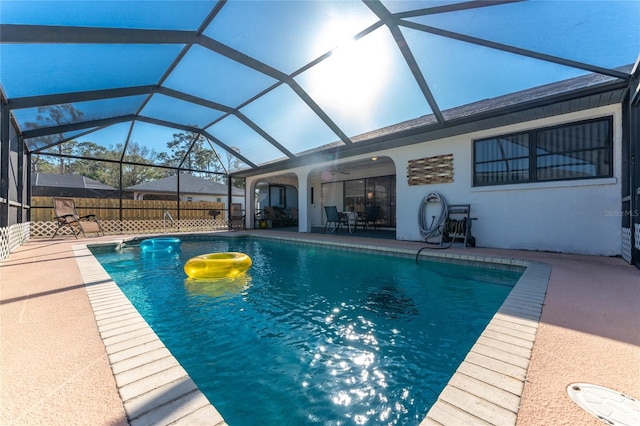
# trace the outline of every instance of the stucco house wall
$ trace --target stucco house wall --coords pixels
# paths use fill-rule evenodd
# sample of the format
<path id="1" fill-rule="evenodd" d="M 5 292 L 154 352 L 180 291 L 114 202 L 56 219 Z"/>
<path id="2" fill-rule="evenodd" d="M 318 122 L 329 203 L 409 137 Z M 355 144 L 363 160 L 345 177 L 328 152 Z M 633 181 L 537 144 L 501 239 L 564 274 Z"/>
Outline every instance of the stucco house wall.
<path id="1" fill-rule="evenodd" d="M 472 217 L 478 218 L 473 224 L 472 232 L 479 247 L 519 249 L 612 256 L 621 255 L 621 218 L 617 214 L 621 204 L 621 147 L 622 133 L 620 104 L 604 107 L 460 135 L 377 152 L 378 157 L 386 156 L 392 159 L 396 170 L 383 170 L 367 169 L 362 171 L 362 177 L 395 173 L 397 198 L 396 224 L 396 238 L 400 240 L 421 241 L 418 217 L 421 201 L 431 192 L 438 192 L 444 196 L 449 204 L 470 204 Z M 473 140 L 601 117 L 613 117 L 613 176 L 609 178 L 530 183 L 479 187 L 473 187 Z M 300 232 L 310 232 L 312 226 L 323 226 L 323 206 L 321 202 L 321 186 L 328 181 L 313 173 L 324 164 L 317 164 L 312 167 L 302 167 L 291 170 L 296 173 L 300 182 L 307 182 L 307 186 L 301 185 L 299 194 L 300 216 Z M 406 178 L 408 161 L 416 159 L 453 153 L 454 159 L 454 182 L 440 184 L 409 186 Z M 247 179 L 248 186 L 262 178 L 257 176 Z M 310 187 L 314 187 L 314 203 L 310 202 Z M 370 156 L 350 157 L 349 161 L 370 157 Z M 357 178 L 358 174 L 351 174 L 348 179 Z M 327 161 L 324 166 L 334 164 Z"/>
<path id="2" fill-rule="evenodd" d="M 488 247 L 535 250 L 612 256 L 621 254 L 621 218 L 615 215 L 621 204 L 621 109 L 619 104 L 570 114 L 477 132 L 380 153 L 394 159 L 396 165 L 398 205 L 396 239 L 420 241 L 420 234 L 417 218 L 420 205 L 424 196 L 433 191 L 441 193 L 450 204 L 471 204 L 471 215 L 479 219 L 473 223 L 473 234 L 476 238 L 478 246 Z M 613 177 L 609 178 L 479 187 L 473 188 L 473 140 L 521 131 L 607 116 L 613 116 L 613 135 L 614 151 Z M 454 182 L 434 185 L 409 186 L 405 177 L 407 161 L 414 159 L 450 153 L 454 154 Z"/>

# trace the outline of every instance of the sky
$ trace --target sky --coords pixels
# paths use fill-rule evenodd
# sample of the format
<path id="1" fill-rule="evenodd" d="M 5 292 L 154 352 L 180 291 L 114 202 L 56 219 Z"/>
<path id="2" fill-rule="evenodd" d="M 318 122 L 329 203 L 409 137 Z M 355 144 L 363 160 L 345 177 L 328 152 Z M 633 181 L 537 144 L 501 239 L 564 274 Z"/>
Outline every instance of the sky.
<path id="1" fill-rule="evenodd" d="M 267 74 L 197 44 L 142 44 L 0 43 L 0 84 L 9 99 L 33 96 L 158 84 L 240 112 L 241 116 L 227 116 L 224 111 L 157 94 L 149 99 L 142 95 L 74 104 L 90 120 L 138 114 L 172 123 L 204 129 L 216 140 L 236 148 L 255 165 L 281 159 L 339 140 L 341 132 L 349 138 L 380 128 L 433 113 L 406 61 L 408 53 L 416 63 L 440 110 L 446 109 L 586 74 L 585 70 L 534 59 L 430 33 L 431 28 L 527 49 L 607 68 L 634 63 L 640 51 L 640 0 L 612 1 L 530 1 L 449 13 L 404 18 L 409 25 L 400 26 L 399 34 L 408 49 L 402 52 L 390 31 L 383 25 L 355 41 L 353 37 L 379 20 L 369 7 L 358 1 L 233 1 L 229 1 L 203 31 L 203 35 L 265 65 Z M 7 24 L 61 25 L 196 31 L 216 3 L 212 1 L 55 1 L 3 0 L 0 4 L 0 23 Z M 136 123 L 132 137 L 138 143 L 160 150 L 176 130 Z M 109 147 L 128 139 L 129 124 L 113 126 L 80 138 Z M 392 13 L 448 2 L 382 1 Z M 12 111 L 23 129 L 30 123 L 43 127 L 36 108 Z M 325 121 L 299 95 L 301 91 L 327 115 Z M 281 84 L 275 76 L 293 76 L 292 84 Z M 167 74 L 173 61 L 184 53 L 181 61 Z M 328 53 L 327 57 L 311 66 L 306 65 Z M 285 150 L 273 147 L 273 140 Z"/>

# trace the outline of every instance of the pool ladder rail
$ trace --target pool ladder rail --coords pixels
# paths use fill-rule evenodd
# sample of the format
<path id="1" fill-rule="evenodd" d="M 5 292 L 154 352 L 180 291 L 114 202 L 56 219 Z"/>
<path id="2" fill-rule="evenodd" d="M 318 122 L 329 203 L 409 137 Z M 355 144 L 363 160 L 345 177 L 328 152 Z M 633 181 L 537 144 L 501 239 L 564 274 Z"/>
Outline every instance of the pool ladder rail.
<path id="1" fill-rule="evenodd" d="M 175 222 L 168 210 L 164 210 L 163 217 L 163 233 L 166 233 L 166 222 L 167 218 L 168 218 L 172 227 L 173 227 L 175 226 Z"/>

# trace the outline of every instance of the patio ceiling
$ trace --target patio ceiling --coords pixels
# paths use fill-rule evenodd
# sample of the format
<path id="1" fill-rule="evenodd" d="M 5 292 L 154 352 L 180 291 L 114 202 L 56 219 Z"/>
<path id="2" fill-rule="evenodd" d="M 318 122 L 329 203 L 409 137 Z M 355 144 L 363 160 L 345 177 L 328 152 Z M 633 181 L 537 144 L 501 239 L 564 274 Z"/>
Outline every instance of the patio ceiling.
<path id="1" fill-rule="evenodd" d="M 347 156 L 381 148 L 371 140 L 393 140 L 405 127 L 396 124 L 420 122 L 419 130 L 442 129 L 479 113 L 469 105 L 550 84 L 595 75 L 599 82 L 628 82 L 632 77 L 632 67 L 640 51 L 640 1 L 386 1 L 44 1 L 2 0 L 0 8 L 0 89 L 29 152 L 56 154 L 56 145 L 72 140 L 121 149 L 118 161 L 131 162 L 133 146 L 141 146 L 149 152 L 165 153 L 174 133 L 187 132 L 223 157 L 227 153 L 237 160 L 223 165 L 229 174 L 246 175 L 323 158 Z M 104 160 L 104 150 L 88 156 Z M 576 90 L 571 86 L 557 85 L 558 90 Z"/>

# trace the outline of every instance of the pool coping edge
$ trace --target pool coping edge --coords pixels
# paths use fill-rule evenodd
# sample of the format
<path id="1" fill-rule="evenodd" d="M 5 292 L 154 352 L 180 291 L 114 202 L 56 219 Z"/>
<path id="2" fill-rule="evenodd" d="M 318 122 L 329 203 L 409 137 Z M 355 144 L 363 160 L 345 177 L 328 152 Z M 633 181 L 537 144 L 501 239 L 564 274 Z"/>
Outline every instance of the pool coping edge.
<path id="1" fill-rule="evenodd" d="M 551 266 L 545 263 L 505 257 L 455 253 L 438 250 L 428 250 L 420 253 L 426 258 L 438 258 L 525 267 L 522 275 L 427 413 L 419 426 L 455 424 L 467 425 L 488 424 L 515 425 L 527 371 L 551 272 Z M 125 410 L 132 426 L 147 424 L 192 424 L 198 422 L 215 425 L 227 425 L 221 415 L 199 389 L 89 250 L 90 242 L 72 246 L 82 278 Z M 256 237 L 371 251 L 415 256 L 415 250 L 384 247 L 378 245 L 346 243 L 299 238 L 257 235 Z M 121 244 L 133 240 L 129 238 L 100 243 L 95 245 Z"/>
<path id="2" fill-rule="evenodd" d="M 528 368 L 551 273 L 551 265 L 541 262 L 512 258 L 450 252 L 429 246 L 418 252 L 424 258 L 437 258 L 525 267 L 523 273 L 468 353 L 420 424 L 420 426 L 437 425 L 496 425 L 516 425 L 517 416 L 520 405 Z M 260 235 L 260 237 L 367 250 L 414 256 L 418 259 L 415 249 L 382 247 L 377 245 L 347 243 L 275 236 Z"/>
<path id="3" fill-rule="evenodd" d="M 518 281 L 440 394 L 436 402 L 430 409 L 420 426 L 453 424 L 462 425 L 472 425 L 487 424 L 515 425 L 541 314 L 551 272 L 551 265 L 539 262 L 525 262 L 529 264 Z"/>
<path id="4" fill-rule="evenodd" d="M 128 421 L 131 426 L 144 425 L 191 425 L 196 424 L 227 425 L 221 415 L 199 389 L 179 363 L 171 354 L 152 329 L 89 250 L 87 246 L 92 244 L 73 245 L 73 250 L 90 304 L 93 310 L 98 330 L 103 342 Z M 117 245 L 123 241 L 114 241 Z"/>

